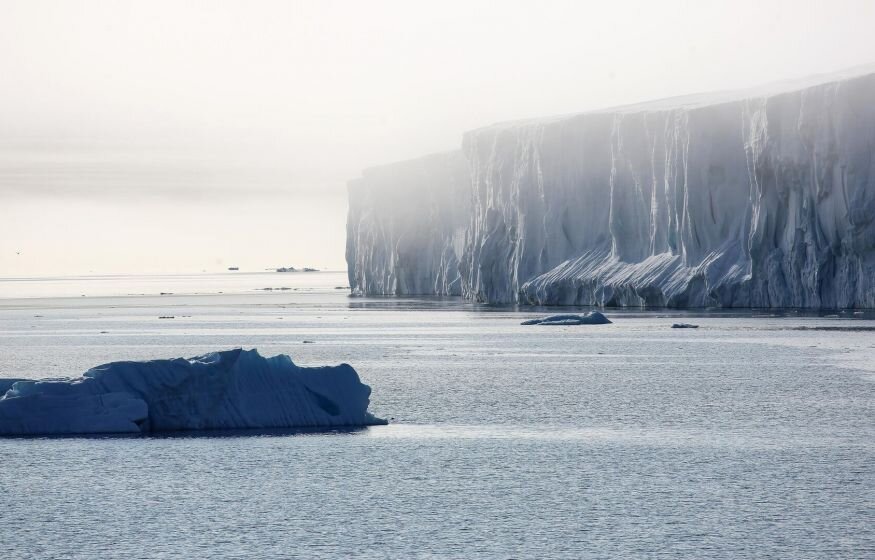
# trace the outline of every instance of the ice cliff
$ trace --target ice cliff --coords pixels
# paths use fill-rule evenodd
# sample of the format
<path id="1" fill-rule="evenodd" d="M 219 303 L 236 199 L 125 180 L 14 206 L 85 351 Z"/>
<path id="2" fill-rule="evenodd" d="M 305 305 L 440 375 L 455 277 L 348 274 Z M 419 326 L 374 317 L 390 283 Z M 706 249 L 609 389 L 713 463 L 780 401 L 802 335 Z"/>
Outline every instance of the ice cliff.
<path id="1" fill-rule="evenodd" d="M 461 151 L 369 170 L 350 184 L 347 256 L 352 292 L 363 294 L 459 294 L 478 301 L 547 304 L 701 307 L 875 307 L 875 73 L 868 70 L 749 91 L 687 97 L 568 116 L 495 125 L 464 134 Z"/>
<path id="2" fill-rule="evenodd" d="M 366 170 L 361 178 L 350 183 L 349 191 L 348 241 L 346 253 L 351 288 L 358 294 L 420 294 L 461 295 L 460 259 L 464 250 L 466 226 L 469 214 L 470 184 L 467 162 L 460 152 L 451 152 Z"/>
<path id="3" fill-rule="evenodd" d="M 287 355 L 264 358 L 256 351 L 235 349 L 193 358 L 111 363 L 93 368 L 76 379 L 0 380 L 0 435 L 119 433 L 137 433 L 178 430 L 362 426 L 386 423 L 368 412 L 370 388 L 361 383 L 355 369 L 345 364 L 334 367 L 305 368 L 295 365 Z"/>

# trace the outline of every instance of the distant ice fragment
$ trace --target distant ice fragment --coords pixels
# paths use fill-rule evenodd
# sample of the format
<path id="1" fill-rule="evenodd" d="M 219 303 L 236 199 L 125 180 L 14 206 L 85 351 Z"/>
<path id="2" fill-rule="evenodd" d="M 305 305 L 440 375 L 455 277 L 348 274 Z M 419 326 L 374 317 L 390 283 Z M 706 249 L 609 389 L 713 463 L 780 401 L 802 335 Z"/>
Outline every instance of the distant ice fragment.
<path id="1" fill-rule="evenodd" d="M 123 433 L 143 433 L 153 431 L 216 429 L 329 427 L 378 425 L 387 423 L 367 412 L 371 388 L 361 382 L 355 370 L 347 364 L 332 367 L 300 368 L 285 354 L 265 359 L 255 350 L 237 349 L 212 353 L 188 359 L 179 358 L 137 362 L 115 362 L 93 368 L 76 379 L 46 379 L 40 380 L 0 379 L 0 435 Z"/>
<path id="2" fill-rule="evenodd" d="M 697 328 L 698 328 L 698 325 L 687 323 L 676 323 L 672 324 L 671 328 L 676 329 Z"/>
<path id="3" fill-rule="evenodd" d="M 591 311 L 584 315 L 572 314 L 562 314 L 554 315 L 542 318 L 532 319 L 521 322 L 521 325 L 545 325 L 558 326 L 581 325 L 595 325 L 608 324 L 613 323 L 608 318 L 598 311 Z"/>

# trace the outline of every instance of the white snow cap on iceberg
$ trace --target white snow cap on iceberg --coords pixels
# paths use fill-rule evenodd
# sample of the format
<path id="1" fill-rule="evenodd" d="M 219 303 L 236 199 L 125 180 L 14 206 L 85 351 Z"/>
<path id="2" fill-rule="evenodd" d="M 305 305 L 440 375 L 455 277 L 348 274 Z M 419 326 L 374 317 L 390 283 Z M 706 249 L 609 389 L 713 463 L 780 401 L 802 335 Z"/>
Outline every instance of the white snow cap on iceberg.
<path id="1" fill-rule="evenodd" d="M 187 359 L 180 358 L 135 362 L 115 362 L 93 368 L 77 379 L 0 380 L 0 418 L 0 435 L 119 433 L 138 433 L 176 430 L 363 426 L 387 423 L 367 412 L 371 388 L 361 382 L 355 370 L 347 364 L 332 367 L 300 368 L 286 354 L 265 358 L 255 350 L 233 349 Z"/>

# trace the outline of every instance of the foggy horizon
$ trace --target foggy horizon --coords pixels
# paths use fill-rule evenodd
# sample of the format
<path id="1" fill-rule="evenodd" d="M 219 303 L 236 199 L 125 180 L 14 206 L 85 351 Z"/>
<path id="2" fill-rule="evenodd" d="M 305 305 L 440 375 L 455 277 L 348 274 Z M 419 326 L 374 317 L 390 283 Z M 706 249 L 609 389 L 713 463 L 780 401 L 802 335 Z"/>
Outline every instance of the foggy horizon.
<path id="1" fill-rule="evenodd" d="M 875 6 L 866 2 L 685 3 L 600 5 L 556 1 L 533 9 L 524 2 L 415 5 L 403 3 L 283 2 L 189 4 L 118 2 L 12 2 L 0 7 L 0 68 L 8 84 L 0 93 L 0 276 L 219 271 L 233 265 L 250 270 L 292 265 L 344 270 L 346 184 L 366 168 L 459 148 L 463 132 L 499 122 L 576 113 L 703 92 L 737 90 L 872 64 L 875 42 L 869 29 Z"/>

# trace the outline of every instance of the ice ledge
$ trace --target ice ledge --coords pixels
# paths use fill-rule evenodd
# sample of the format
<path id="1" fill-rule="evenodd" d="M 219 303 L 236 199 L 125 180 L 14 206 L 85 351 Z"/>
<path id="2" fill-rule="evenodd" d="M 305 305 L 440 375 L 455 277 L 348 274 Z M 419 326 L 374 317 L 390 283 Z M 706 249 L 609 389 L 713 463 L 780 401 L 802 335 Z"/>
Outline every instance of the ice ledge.
<path id="1" fill-rule="evenodd" d="M 875 74 L 875 63 L 851 67 L 837 71 L 817 74 L 799 78 L 784 80 L 762 84 L 752 87 L 718 91 L 709 91 L 606 107 L 572 113 L 499 122 L 471 130 L 468 134 L 474 134 L 512 129 L 524 126 L 549 124 L 591 115 L 607 114 L 612 115 L 625 115 L 646 112 L 659 112 L 677 110 L 687 110 L 755 99 L 764 99 L 787 94 L 794 94 L 814 87 L 850 81 Z"/>

